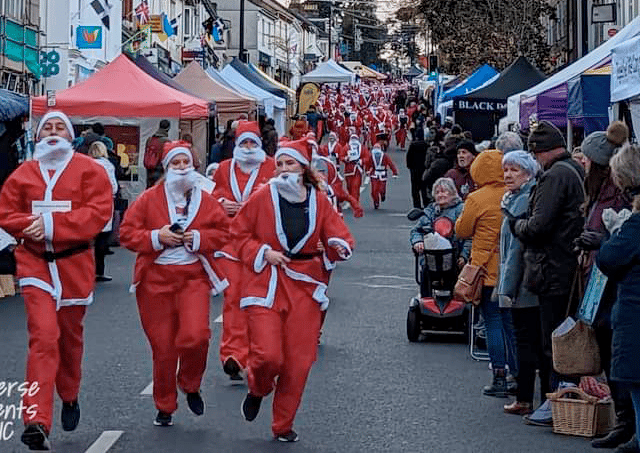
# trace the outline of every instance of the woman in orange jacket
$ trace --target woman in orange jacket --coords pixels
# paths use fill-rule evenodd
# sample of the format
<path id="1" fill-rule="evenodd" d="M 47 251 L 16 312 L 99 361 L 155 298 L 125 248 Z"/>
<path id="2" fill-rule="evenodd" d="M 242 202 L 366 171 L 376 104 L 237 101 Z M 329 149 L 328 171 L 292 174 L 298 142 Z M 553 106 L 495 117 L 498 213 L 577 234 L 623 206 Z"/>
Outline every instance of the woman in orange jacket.
<path id="1" fill-rule="evenodd" d="M 487 272 L 482 291 L 481 309 L 485 320 L 487 332 L 487 347 L 494 374 L 493 383 L 483 389 L 484 395 L 507 398 L 506 371 L 507 362 L 512 375 L 517 375 L 517 364 L 511 316 L 509 309 L 501 309 L 496 298 L 491 297 L 497 282 L 499 256 L 499 239 L 502 220 L 501 201 L 505 192 L 502 165 L 502 152 L 495 150 L 482 152 L 474 161 L 470 169 L 471 175 L 478 189 L 468 195 L 463 211 L 456 223 L 456 235 L 460 238 L 472 238 L 471 264 L 485 267 Z"/>

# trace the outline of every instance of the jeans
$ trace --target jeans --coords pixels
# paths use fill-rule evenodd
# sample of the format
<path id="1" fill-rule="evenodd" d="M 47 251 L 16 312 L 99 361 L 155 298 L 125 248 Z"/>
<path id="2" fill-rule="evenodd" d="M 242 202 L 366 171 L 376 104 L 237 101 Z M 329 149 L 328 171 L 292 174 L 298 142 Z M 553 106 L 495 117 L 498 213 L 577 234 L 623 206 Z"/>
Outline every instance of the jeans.
<path id="1" fill-rule="evenodd" d="M 518 368 L 517 385 L 518 383 L 517 401 L 533 403 L 536 374 L 536 369 L 539 370 L 541 389 L 541 401 L 544 402 L 549 391 L 549 374 L 548 363 L 544 358 L 542 346 L 540 314 L 540 307 L 511 308 L 514 331 L 517 347 Z"/>
<path id="2" fill-rule="evenodd" d="M 426 207 L 429 202 L 426 189 L 422 180 L 423 168 L 417 169 L 410 169 L 411 181 L 411 190 L 412 200 L 414 208 L 422 209 L 422 208 Z"/>
<path id="3" fill-rule="evenodd" d="M 633 404 L 635 413 L 636 429 L 636 435 L 640 435 L 640 384 L 635 384 L 630 387 L 630 391 L 631 397 Z"/>
<path id="4" fill-rule="evenodd" d="M 511 311 L 510 309 L 501 309 L 497 300 L 492 301 L 491 297 L 494 287 L 485 286 L 482 290 L 481 310 L 485 320 L 487 339 L 487 347 L 491 363 L 494 370 L 499 369 L 504 369 L 507 363 L 512 376 L 517 376 L 518 372 L 516 352 Z"/>

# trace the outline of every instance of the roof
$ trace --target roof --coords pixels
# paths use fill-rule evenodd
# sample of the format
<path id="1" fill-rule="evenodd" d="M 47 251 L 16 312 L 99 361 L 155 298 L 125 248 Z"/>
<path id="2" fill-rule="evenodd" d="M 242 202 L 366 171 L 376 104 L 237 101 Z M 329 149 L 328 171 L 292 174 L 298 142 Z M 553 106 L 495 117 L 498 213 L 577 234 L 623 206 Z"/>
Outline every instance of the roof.
<path id="1" fill-rule="evenodd" d="M 546 77 L 543 73 L 536 68 L 523 56 L 519 56 L 513 63 L 503 70 L 495 81 L 485 87 L 462 96 L 456 98 L 475 99 L 506 100 L 509 96 L 527 89 L 543 81 Z"/>
<path id="2" fill-rule="evenodd" d="M 348 83 L 355 82 L 356 75 L 344 68 L 338 65 L 334 60 L 330 59 L 330 60 L 318 64 L 314 70 L 302 76 L 301 83 L 311 82 L 320 83 Z"/>
<path id="3" fill-rule="evenodd" d="M 289 94 L 283 89 L 279 88 L 262 77 L 258 75 L 236 57 L 229 63 L 231 67 L 252 83 L 262 89 L 276 96 L 286 100 Z"/>
<path id="4" fill-rule="evenodd" d="M 120 118 L 151 117 L 164 117 L 188 119 L 205 118 L 209 116 L 209 105 L 206 101 L 174 89 L 156 80 L 141 69 L 125 54 L 121 54 L 102 69 L 84 81 L 72 87 L 56 92 L 56 105 L 52 108 L 62 111 L 70 116 L 112 116 Z M 32 113 L 41 117 L 48 109 L 46 96 L 32 98 Z"/>
<path id="5" fill-rule="evenodd" d="M 468 77 L 461 81 L 451 89 L 445 91 L 441 102 L 445 102 L 457 96 L 460 96 L 468 93 L 480 87 L 490 79 L 499 73 L 491 66 L 486 63 L 475 71 Z"/>
<path id="6" fill-rule="evenodd" d="M 208 75 L 200 65 L 195 60 L 189 64 L 175 77 L 175 81 L 200 97 L 207 100 L 215 101 L 217 106 L 218 112 L 222 114 L 229 113 L 247 113 L 256 109 L 256 103 L 255 99 L 247 97 L 221 84 Z"/>

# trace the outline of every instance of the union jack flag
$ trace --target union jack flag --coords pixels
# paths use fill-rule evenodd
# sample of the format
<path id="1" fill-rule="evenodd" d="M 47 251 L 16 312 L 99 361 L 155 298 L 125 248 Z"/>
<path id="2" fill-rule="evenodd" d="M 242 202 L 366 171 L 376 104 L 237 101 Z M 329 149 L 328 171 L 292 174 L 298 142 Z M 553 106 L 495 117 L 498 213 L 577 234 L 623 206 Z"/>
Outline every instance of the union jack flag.
<path id="1" fill-rule="evenodd" d="M 143 0 L 135 9 L 136 17 L 139 24 L 142 25 L 148 23 L 150 17 L 150 13 L 148 4 L 147 0 Z"/>

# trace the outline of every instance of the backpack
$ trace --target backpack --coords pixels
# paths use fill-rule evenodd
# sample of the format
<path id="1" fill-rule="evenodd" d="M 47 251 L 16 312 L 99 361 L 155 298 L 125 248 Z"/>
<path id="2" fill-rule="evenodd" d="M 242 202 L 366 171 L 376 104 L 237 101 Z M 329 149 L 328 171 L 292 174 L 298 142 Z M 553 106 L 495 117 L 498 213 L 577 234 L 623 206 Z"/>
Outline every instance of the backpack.
<path id="1" fill-rule="evenodd" d="M 162 155 L 163 150 L 164 140 L 160 137 L 156 136 L 152 136 L 147 142 L 145 148 L 145 152 L 143 162 L 144 167 L 148 170 L 152 170 L 156 168 L 160 163 Z"/>

